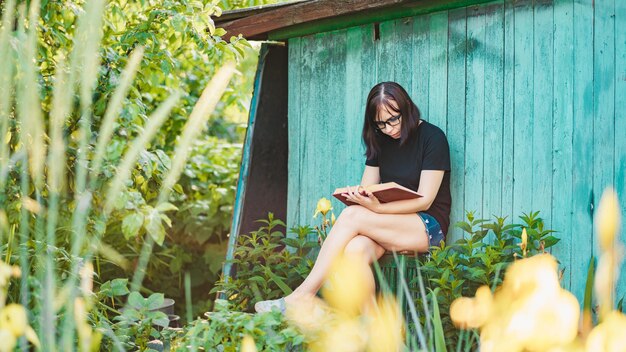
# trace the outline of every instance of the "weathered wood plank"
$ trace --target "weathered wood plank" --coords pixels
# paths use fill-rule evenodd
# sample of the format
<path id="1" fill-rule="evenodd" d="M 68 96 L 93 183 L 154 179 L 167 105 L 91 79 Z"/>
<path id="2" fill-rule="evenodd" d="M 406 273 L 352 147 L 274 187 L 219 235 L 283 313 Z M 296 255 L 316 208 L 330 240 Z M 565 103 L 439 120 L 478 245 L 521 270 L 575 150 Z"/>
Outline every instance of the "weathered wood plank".
<path id="1" fill-rule="evenodd" d="M 485 9 L 480 7 L 475 7 L 467 9 L 467 22 L 466 93 L 465 166 L 465 176 L 464 183 L 470 187 L 465 187 L 465 210 L 474 211 L 477 218 L 482 218 L 483 189 L 484 145 L 485 89 L 484 85 L 485 65 Z"/>
<path id="2" fill-rule="evenodd" d="M 551 227 L 551 220 L 552 206 L 551 202 L 552 184 L 552 116 L 553 86 L 553 13 L 552 0 L 536 0 L 534 6 L 534 22 L 533 29 L 534 35 L 533 94 L 532 150 L 533 154 L 532 169 L 532 211 L 539 211 L 547 227 Z"/>
<path id="3" fill-rule="evenodd" d="M 360 127 L 361 129 L 364 117 L 366 99 L 369 92 L 374 85 L 378 83 L 378 75 L 377 73 L 378 65 L 375 59 L 376 57 L 376 51 L 374 33 L 374 25 L 367 25 L 362 27 L 363 32 L 362 39 L 362 53 L 361 60 L 362 70 L 361 74 L 362 80 L 362 95 L 360 107 Z M 361 139 L 359 139 L 360 153 L 359 171 L 361 172 L 364 169 L 365 159 L 364 155 L 365 149 Z M 357 180 L 359 183 L 361 174 L 359 174 Z"/>
<path id="4" fill-rule="evenodd" d="M 349 180 L 348 168 L 337 166 L 341 165 L 348 165 L 349 156 L 345 152 L 348 147 L 346 140 L 347 134 L 360 136 L 359 130 L 349 130 L 341 127 L 355 118 L 346 115 L 346 96 L 347 66 L 348 62 L 347 55 L 347 30 L 342 30 L 324 35 L 321 42 L 328 51 L 328 61 L 322 64 L 321 69 L 324 73 L 320 74 L 319 89 L 322 93 L 322 100 L 324 108 L 324 119 L 326 123 L 321 125 L 318 137 L 324 141 L 324 150 L 318 151 L 319 159 L 319 167 L 322 172 L 319 187 L 319 193 L 315 201 L 321 197 L 332 198 L 332 193 L 336 188 L 344 186 Z M 339 160 L 340 164 L 332 161 Z"/>
<path id="5" fill-rule="evenodd" d="M 503 133 L 502 156 L 502 189 L 501 202 L 502 216 L 508 216 L 508 221 L 515 221 L 513 210 L 513 198 L 514 180 L 513 176 L 514 166 L 514 118 L 515 98 L 514 82 L 515 64 L 514 47 L 515 43 L 514 36 L 515 23 L 514 8 L 511 1 L 505 1 L 504 8 L 504 50 L 503 95 Z"/>
<path id="6" fill-rule="evenodd" d="M 395 69 L 395 81 L 403 87 L 412 98 L 413 58 L 413 52 L 412 48 L 413 40 L 413 26 L 414 18 L 395 20 L 396 40 L 396 59 L 394 63 Z"/>
<path id="7" fill-rule="evenodd" d="M 429 105 L 429 111 L 428 120 L 432 123 L 440 128 L 445 132 L 447 123 L 446 113 L 447 111 L 447 80 L 448 52 L 447 54 L 448 40 L 448 12 L 441 12 L 430 15 L 429 42 L 429 60 L 430 64 L 429 77 Z"/>
<path id="8" fill-rule="evenodd" d="M 484 175 L 483 206 L 482 213 L 485 218 L 490 218 L 494 215 L 502 216 L 502 181 L 503 119 L 504 113 L 503 109 L 504 47 L 504 4 L 502 0 L 501 2 L 491 5 L 486 9 L 485 60 L 485 72 L 484 81 L 485 99 L 484 103 L 485 109 L 485 115 L 484 136 L 485 140 L 484 157 Z"/>
<path id="9" fill-rule="evenodd" d="M 464 181 L 465 159 L 465 123 L 466 113 L 465 90 L 466 68 L 465 64 L 466 50 L 466 8 L 455 10 L 450 10 L 448 19 L 449 33 L 448 46 L 449 64 L 447 77 L 448 115 L 447 135 L 449 143 L 452 168 L 451 173 L 451 195 L 452 199 L 451 224 L 464 220 L 464 202 L 465 196 Z M 462 231 L 451 226 L 446 240 L 451 243 L 458 239 L 462 238 Z"/>
<path id="10" fill-rule="evenodd" d="M 298 222 L 301 206 L 300 189 L 302 177 L 301 170 L 302 165 L 301 144 L 300 134 L 302 130 L 301 125 L 301 110 L 302 105 L 300 97 L 301 93 L 301 79 L 300 68 L 302 47 L 300 38 L 294 38 L 288 41 L 289 56 L 288 65 L 288 75 L 289 79 L 288 86 L 288 143 L 289 147 L 288 154 L 288 170 L 287 221 L 288 227 L 294 226 Z"/>
<path id="11" fill-rule="evenodd" d="M 532 0 L 515 2 L 514 13 L 514 39 L 515 43 L 514 52 L 515 57 L 514 76 L 514 164 L 513 215 L 515 217 L 532 210 L 532 195 L 536 191 L 532 189 L 532 172 L 534 165 L 532 165 L 533 145 L 532 131 L 533 121 L 533 59 L 534 55 L 533 36 L 533 23 Z"/>
<path id="12" fill-rule="evenodd" d="M 574 51 L 572 47 L 573 30 L 573 0 L 557 0 L 554 4 L 554 47 L 553 124 L 552 132 L 553 136 L 553 146 L 552 155 L 553 163 L 552 184 L 552 228 L 560 232 L 555 235 L 562 240 L 553 248 L 552 253 L 560 260 L 560 267 L 565 270 L 562 282 L 563 287 L 569 288 L 572 274 L 572 251 L 577 250 L 572 243 L 572 181 L 573 157 L 572 153 L 573 123 L 573 59 Z"/>
<path id="13" fill-rule="evenodd" d="M 428 84 L 430 64 L 427 53 L 429 52 L 429 16 L 419 16 L 414 22 L 413 55 L 413 65 L 412 94 L 412 98 L 419 108 L 422 115 L 427 120 L 429 116 L 428 105 L 429 99 Z"/>
<path id="14" fill-rule="evenodd" d="M 621 207 L 622 224 L 620 237 L 622 243 L 626 243 L 626 109 L 626 31 L 623 30 L 623 26 L 626 25 L 626 2 L 622 1 L 615 1 L 615 8 L 616 13 L 615 20 L 616 24 L 615 39 L 615 105 L 615 176 L 614 183 Z M 618 299 L 626 294 L 626 275 L 622 274 L 617 284 Z M 625 270 L 623 266 L 621 270 Z"/>
<path id="15" fill-rule="evenodd" d="M 317 168 L 315 160 L 317 142 L 315 138 L 315 132 L 319 111 L 319 102 L 316 96 L 319 88 L 316 78 L 318 67 L 318 50 L 315 36 L 308 36 L 302 38 L 301 75 L 302 82 L 301 85 L 301 100 L 302 104 L 301 111 L 301 125 L 300 138 L 302 157 L 300 192 L 301 201 L 300 204 L 298 224 L 303 225 L 309 223 L 311 211 L 311 204 L 312 194 L 315 188 L 315 184 Z"/>
<path id="16" fill-rule="evenodd" d="M 593 183 L 594 201 L 594 210 L 596 209 L 602 194 L 606 188 L 612 186 L 614 178 L 614 155 L 615 89 L 615 25 L 614 21 L 615 9 L 613 0 L 595 1 L 594 28 L 594 54 L 593 61 L 594 75 L 593 79 L 594 85 L 593 149 L 594 155 L 593 161 L 594 177 Z M 598 256 L 598 247 L 594 240 L 594 255 Z"/>
<path id="17" fill-rule="evenodd" d="M 574 2 L 574 32 L 573 45 L 574 49 L 573 124 L 573 154 L 576 158 L 576 162 L 572 172 L 573 190 L 572 244 L 576 251 L 572 253 L 571 269 L 572 270 L 570 289 L 579 298 L 583 297 L 587 270 L 593 247 L 592 236 L 591 203 L 593 199 L 593 149 L 589 147 L 593 139 L 593 65 L 593 54 L 592 50 L 586 50 L 593 41 L 593 13 L 592 0 L 578 1 Z"/>
<path id="18" fill-rule="evenodd" d="M 363 123 L 364 102 L 367 88 L 362 80 L 363 44 L 363 37 L 369 27 L 367 26 L 350 28 L 347 33 L 346 74 L 346 88 L 344 94 L 345 118 L 344 127 L 344 138 L 346 142 L 345 149 L 338 148 L 337 153 L 343 158 L 344 163 L 337 165 L 348 165 L 351 167 L 344 167 L 347 173 L 345 179 L 341 180 L 340 185 L 354 185 L 359 183 L 364 161 L 361 145 L 361 134 Z M 333 206 L 337 215 L 345 206 L 340 201 L 333 201 Z"/>
<path id="19" fill-rule="evenodd" d="M 395 81 L 396 76 L 395 73 L 395 65 L 397 48 L 396 44 L 396 26 L 394 21 L 379 23 L 379 33 L 380 37 L 377 43 L 377 56 L 376 60 L 377 64 L 378 80 L 380 82 L 391 81 Z"/>

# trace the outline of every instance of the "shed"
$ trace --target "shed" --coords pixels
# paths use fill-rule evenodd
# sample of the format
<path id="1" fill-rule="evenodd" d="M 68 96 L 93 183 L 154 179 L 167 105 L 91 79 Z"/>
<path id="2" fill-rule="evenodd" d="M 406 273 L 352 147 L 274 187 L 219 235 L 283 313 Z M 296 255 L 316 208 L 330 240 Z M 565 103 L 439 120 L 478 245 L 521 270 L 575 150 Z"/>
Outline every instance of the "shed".
<path id="1" fill-rule="evenodd" d="M 475 211 L 478 217 L 506 216 L 517 222 L 522 212 L 537 211 L 562 241 L 552 250 L 564 270 L 563 285 L 582 299 L 589 260 L 598 250 L 593 238 L 594 210 L 605 187 L 613 186 L 619 196 L 622 214 L 626 214 L 626 19 L 626 2 L 621 0 L 373 0 L 311 0 L 225 13 L 219 25 L 234 35 L 241 33 L 249 39 L 266 39 L 282 43 L 262 45 L 241 169 L 228 256 L 232 256 L 236 235 L 257 228 L 253 221 L 272 211 L 289 225 L 310 224 L 317 199 L 329 196 L 335 188 L 358 183 L 364 167 L 364 147 L 360 138 L 366 95 L 375 82 L 392 80 L 403 84 L 428 121 L 440 127 L 448 136 L 452 161 L 451 182 L 453 202 L 451 224 L 463 219 L 466 211 Z M 626 280 L 622 274 L 618 286 L 618 298 L 626 293 Z M 456 240 L 463 234 L 452 227 L 447 240 Z M 333 199 L 336 212 L 344 207 Z M 621 240 L 626 243 L 626 233 L 622 226 Z"/>

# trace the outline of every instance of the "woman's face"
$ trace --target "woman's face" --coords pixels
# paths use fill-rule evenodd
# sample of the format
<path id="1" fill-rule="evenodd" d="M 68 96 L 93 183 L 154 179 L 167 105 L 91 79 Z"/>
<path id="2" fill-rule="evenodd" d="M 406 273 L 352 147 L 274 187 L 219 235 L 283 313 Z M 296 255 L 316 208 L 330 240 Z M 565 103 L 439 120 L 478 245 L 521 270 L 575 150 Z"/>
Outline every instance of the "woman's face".
<path id="1" fill-rule="evenodd" d="M 380 131 L 391 137 L 398 140 L 401 136 L 401 116 L 399 112 L 396 112 L 399 110 L 398 106 L 396 102 L 390 99 L 389 105 L 384 105 L 379 108 L 375 123 Z"/>

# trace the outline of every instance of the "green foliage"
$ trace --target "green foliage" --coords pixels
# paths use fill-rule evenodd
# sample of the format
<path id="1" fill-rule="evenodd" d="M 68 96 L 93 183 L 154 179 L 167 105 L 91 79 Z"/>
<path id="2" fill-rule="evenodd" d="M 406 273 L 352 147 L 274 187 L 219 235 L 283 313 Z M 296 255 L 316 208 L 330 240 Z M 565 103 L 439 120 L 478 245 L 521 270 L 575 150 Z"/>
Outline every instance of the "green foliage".
<path id="1" fill-rule="evenodd" d="M 441 321 L 444 327 L 446 343 L 449 349 L 454 349 L 458 336 L 458 332 L 453 326 L 449 316 L 449 307 L 456 298 L 463 296 L 473 296 L 478 288 L 483 285 L 487 285 L 493 288 L 501 284 L 505 270 L 516 258 L 522 258 L 523 254 L 519 244 L 523 228 L 527 230 L 528 237 L 527 252 L 526 256 L 531 256 L 542 252 L 556 244 L 559 240 L 551 235 L 555 231 L 544 228 L 543 219 L 538 216 L 540 212 L 532 212 L 519 216 L 523 224 L 516 224 L 506 223 L 506 218 L 496 216 L 494 220 L 476 219 L 473 212 L 468 212 L 466 221 L 456 223 L 455 226 L 460 228 L 465 232 L 465 236 L 454 243 L 431 248 L 431 254 L 419 260 L 424 279 L 424 285 L 432 291 L 427 296 L 435 296 L 441 316 Z M 419 276 L 410 281 L 412 286 L 419 284 Z M 415 307 L 423 307 L 420 297 L 415 303 Z"/>
<path id="2" fill-rule="evenodd" d="M 122 70 L 128 62 L 129 53 L 141 46 L 145 49 L 138 73 L 132 83 L 114 125 L 114 135 L 106 148 L 101 173 L 94 191 L 94 203 L 104 203 L 102 188 L 117 172 L 117 166 L 129 144 L 145 127 L 149 115 L 174 91 L 182 91 L 183 95 L 147 150 L 142 151 L 138 162 L 126 187 L 121 193 L 113 213 L 104 220 L 97 212 L 87 220 L 90 233 L 105 232 L 104 241 L 135 265 L 147 233 L 159 244 L 147 269 L 145 287 L 165 293 L 179 302 L 183 302 L 182 277 L 185 271 L 191 272 L 194 297 L 209 298 L 206 294 L 216 280 L 225 254 L 225 238 L 230 223 L 240 156 L 240 144 L 252 88 L 253 74 L 257 60 L 257 51 L 241 38 L 222 38 L 223 30 L 214 26 L 213 17 L 221 15 L 220 1 L 201 0 L 135 1 L 113 0 L 106 3 L 100 55 L 101 66 L 93 98 L 93 133 L 89 148 L 93 148 L 108 104 L 122 79 Z M 239 68 L 244 74 L 236 75 L 217 107 L 206 137 L 194 145 L 191 158 L 170 202 L 174 207 L 155 204 L 164 176 L 171 167 L 171 154 L 184 125 L 208 81 L 222 63 L 233 59 L 239 60 Z M 78 16 L 83 12 L 83 1 L 43 1 L 40 28 L 38 63 L 45 93 L 42 107 L 46 113 L 51 110 L 52 78 L 61 58 L 71 56 Z M 69 137 L 67 169 L 74 170 L 79 146 L 78 115 L 74 113 L 64 126 L 64 134 Z M 108 257 L 99 270 L 103 280 L 132 276 L 134 265 L 123 268 Z M 62 226 L 69 227 L 75 202 L 69 199 L 60 209 Z M 69 237 L 60 237 L 61 246 L 69 244 Z M 163 284 L 163 277 L 177 277 Z M 198 263 L 204 263 L 209 269 L 208 274 Z M 17 211 L 8 215 L 14 218 L 20 217 Z M 70 191 L 74 191 L 74 183 L 69 180 Z M 208 309 L 208 304 L 203 304 L 198 310 Z M 19 196 L 10 202 L 20 203 Z M 10 187 L 19 188 L 17 182 Z"/>
<path id="3" fill-rule="evenodd" d="M 242 53 L 254 57 L 254 52 L 243 38 L 221 39 L 224 31 L 214 26 L 212 17 L 221 13 L 216 1 L 192 1 L 182 0 L 133 2 L 124 0 L 100 1 L 50 1 L 20 3 L 20 10 L 9 7 L 13 2 L 1 2 L 3 22 L 0 32 L 0 130 L 0 238 L 4 239 L 0 254 L 5 262 L 21 264 L 23 278 L 21 286 L 10 287 L 9 302 L 20 301 L 34 319 L 37 333 L 50 349 L 73 350 L 78 342 L 83 348 L 91 333 L 73 314 L 75 300 L 91 301 L 93 293 L 77 286 L 91 287 L 91 279 L 78 274 L 84 263 L 94 260 L 98 277 L 105 281 L 96 292 L 97 302 L 88 302 L 89 322 L 98 326 L 98 331 L 110 335 L 108 316 L 128 293 L 126 277 L 141 271 L 140 250 L 148 238 L 163 245 L 149 263 L 148 272 L 158 279 L 148 283 L 157 291 L 164 277 L 172 278 L 171 270 L 179 273 L 184 263 L 211 256 L 220 250 L 207 250 L 221 241 L 228 212 L 218 212 L 213 215 L 220 220 L 206 230 L 213 233 L 195 253 L 173 242 L 172 226 L 189 196 L 199 201 L 205 197 L 211 201 L 208 207 L 222 209 L 230 201 L 236 172 L 231 161 L 238 157 L 235 150 L 216 164 L 222 169 L 204 178 L 209 183 L 219 177 L 223 183 L 218 188 L 197 190 L 183 184 L 163 186 L 167 176 L 177 179 L 178 170 L 172 170 L 172 161 L 187 161 L 172 156 L 195 103 L 199 100 L 204 88 L 224 61 L 241 58 Z M 145 320 L 159 321 L 160 317 L 145 313 L 136 293 L 129 296 L 130 308 L 120 318 L 129 326 Z M 218 105 L 218 113 L 225 115 L 235 106 L 240 110 L 248 93 L 231 88 L 226 95 L 229 102 Z M 130 178 L 121 177 L 121 191 L 109 193 L 112 179 L 128 173 Z M 169 120 L 159 129 L 155 116 L 170 117 L 163 100 L 174 107 Z M 145 329 L 133 332 L 146 338 L 153 332 Z M 208 96 L 221 96 L 221 89 L 207 90 Z M 135 69 L 129 56 L 140 63 L 134 80 Z M 171 197 L 159 197 L 169 193 L 171 187 L 178 193 Z M 206 111 L 198 121 L 205 121 L 212 111 Z M 237 140 L 240 135 L 229 132 L 228 139 Z M 20 13 L 29 17 L 16 19 L 9 16 Z M 121 162 L 127 155 L 130 162 L 127 167 Z M 136 159 L 132 151 L 144 149 Z M 130 82 L 129 91 L 120 89 Z M 154 139 L 148 131 L 158 131 Z M 199 167 L 194 177 L 201 178 Z M 217 243 L 207 243 L 215 237 Z"/>
<path id="4" fill-rule="evenodd" d="M 221 243 L 226 239 L 225 235 L 229 229 L 236 191 L 236 185 L 241 154 L 241 145 L 229 143 L 210 136 L 204 140 L 196 142 L 190 158 L 190 163 L 186 166 L 184 174 L 179 183 L 183 192 L 175 202 L 181 206 L 175 217 L 179 220 L 173 226 L 173 236 L 176 236 L 179 243 L 186 240 L 194 245 L 202 245 L 208 241 Z"/>
<path id="5" fill-rule="evenodd" d="M 219 5 L 226 10 L 239 9 L 249 7 L 279 3 L 289 1 L 287 0 L 221 0 Z"/>
<path id="6" fill-rule="evenodd" d="M 265 225 L 249 234 L 238 236 L 237 246 L 234 253 L 234 258 L 231 262 L 236 271 L 235 275 L 227 281 L 222 278 L 211 292 L 214 293 L 223 292 L 236 310 L 251 311 L 255 302 L 262 299 L 275 299 L 291 293 L 291 288 L 299 285 L 311 270 L 313 262 L 309 255 L 313 249 L 319 246 L 317 242 L 308 239 L 314 230 L 308 226 L 292 228 L 293 237 L 286 237 L 284 231 L 280 231 L 279 227 L 285 228 L 285 224 L 269 213 L 268 219 L 257 221 Z"/>
<path id="7" fill-rule="evenodd" d="M 122 314 L 114 318 L 117 322 L 114 327 L 117 336 L 127 349 L 132 349 L 136 348 L 142 351 L 146 350 L 148 342 L 153 339 L 160 337 L 160 334 L 155 327 L 156 326 L 163 328 L 169 326 L 169 320 L 166 314 L 156 309 L 163 305 L 164 297 L 162 293 L 155 293 L 146 298 L 137 292 L 131 292 L 128 297 L 128 303 Z"/>
<path id="8" fill-rule="evenodd" d="M 304 336 L 295 329 L 287 324 L 283 316 L 277 312 L 254 314 L 232 311 L 233 307 L 223 300 L 219 300 L 215 312 L 206 313 L 207 319 L 198 319 L 187 325 L 177 337 L 172 338 L 171 345 L 171 351 L 185 351 L 199 349 L 207 351 L 215 351 L 234 352 L 239 351 L 242 340 L 245 335 L 252 337 L 259 351 L 301 351 L 304 343 Z"/>

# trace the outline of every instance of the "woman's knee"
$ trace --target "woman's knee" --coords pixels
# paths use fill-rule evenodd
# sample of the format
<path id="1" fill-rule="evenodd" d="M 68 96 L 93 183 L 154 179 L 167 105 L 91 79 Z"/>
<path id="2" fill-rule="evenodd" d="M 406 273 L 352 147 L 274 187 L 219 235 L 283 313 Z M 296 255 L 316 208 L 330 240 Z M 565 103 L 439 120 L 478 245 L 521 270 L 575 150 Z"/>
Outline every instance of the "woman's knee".
<path id="1" fill-rule="evenodd" d="M 366 218 L 367 216 L 372 214 L 372 211 L 360 205 L 351 205 L 344 209 L 341 214 L 339 218 L 343 220 L 347 220 L 352 223 L 357 223 L 362 220 Z"/>
<path id="2" fill-rule="evenodd" d="M 374 241 L 365 236 L 359 235 L 351 240 L 346 246 L 343 253 L 350 254 L 354 254 L 363 256 L 369 263 L 376 259 L 377 253 L 376 247 L 377 245 Z"/>

